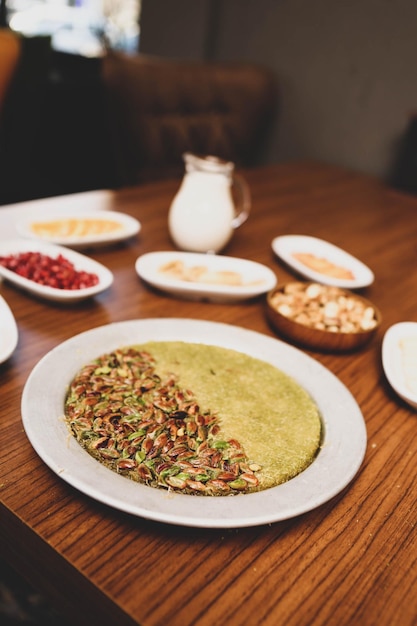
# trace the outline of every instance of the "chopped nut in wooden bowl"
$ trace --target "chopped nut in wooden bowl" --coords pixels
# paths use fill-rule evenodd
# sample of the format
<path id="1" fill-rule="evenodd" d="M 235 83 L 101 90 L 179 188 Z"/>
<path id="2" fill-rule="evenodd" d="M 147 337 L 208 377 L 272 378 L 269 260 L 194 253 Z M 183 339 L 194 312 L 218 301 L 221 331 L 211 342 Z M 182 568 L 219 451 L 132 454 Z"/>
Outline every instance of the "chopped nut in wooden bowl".
<path id="1" fill-rule="evenodd" d="M 364 298 L 347 290 L 336 287 L 328 286 L 312 282 L 291 282 L 272 290 L 267 297 L 267 316 L 270 322 L 277 331 L 292 340 L 305 346 L 322 350 L 345 351 L 352 350 L 362 346 L 370 340 L 377 330 L 381 319 L 380 313 L 372 303 Z"/>

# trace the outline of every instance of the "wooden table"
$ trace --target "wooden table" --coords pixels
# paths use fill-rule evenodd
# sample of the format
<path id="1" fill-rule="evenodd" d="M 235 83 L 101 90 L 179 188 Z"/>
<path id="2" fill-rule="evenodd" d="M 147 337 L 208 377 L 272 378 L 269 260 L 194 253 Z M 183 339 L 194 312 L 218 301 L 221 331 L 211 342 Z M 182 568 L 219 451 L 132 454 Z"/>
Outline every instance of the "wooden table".
<path id="1" fill-rule="evenodd" d="M 155 250 L 173 249 L 167 230 L 167 211 L 179 182 L 169 181 L 117 192 L 89 193 L 0 210 L 0 237 L 12 235 L 12 219 L 32 206 L 62 208 L 68 205 L 111 208 L 136 216 L 143 224 L 139 236 L 128 243 L 95 251 L 92 255 L 115 273 L 114 286 L 93 300 L 69 307 L 36 300 L 5 283 L 0 286 L 0 292 L 12 308 L 20 330 L 18 349 L 1 367 L 0 507 L 1 555 L 55 602 L 72 623 L 156 626 L 259 625 L 411 626 L 417 624 L 416 557 L 417 413 L 397 397 L 385 379 L 381 364 L 381 342 L 385 331 L 395 322 L 417 319 L 417 200 L 388 189 L 372 178 L 320 164 L 300 163 L 275 166 L 245 172 L 253 197 L 252 216 L 237 232 L 225 253 L 262 262 L 274 270 L 280 282 L 294 277 L 272 254 L 271 238 L 283 234 L 306 234 L 324 238 L 349 251 L 373 269 L 377 280 L 363 292 L 382 311 L 383 321 L 376 339 L 354 355 L 308 352 L 329 369 L 349 388 L 364 414 L 369 443 L 363 465 L 352 483 L 331 501 L 300 517 L 265 526 L 227 530 L 177 527 L 130 516 L 84 496 L 50 471 L 30 446 L 21 424 L 20 401 L 25 381 L 38 360 L 60 342 L 88 328 L 126 319 L 173 316 L 230 323 L 275 337 L 264 316 L 264 298 L 238 304 L 218 304 L 180 300 L 147 288 L 135 274 L 134 263 L 139 254 Z"/>

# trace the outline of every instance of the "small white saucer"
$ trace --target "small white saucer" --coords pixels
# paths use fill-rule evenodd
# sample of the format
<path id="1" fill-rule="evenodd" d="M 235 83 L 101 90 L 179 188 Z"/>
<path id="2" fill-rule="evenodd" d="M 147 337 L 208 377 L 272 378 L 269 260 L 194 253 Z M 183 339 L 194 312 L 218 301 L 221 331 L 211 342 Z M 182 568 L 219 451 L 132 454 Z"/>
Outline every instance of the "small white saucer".
<path id="1" fill-rule="evenodd" d="M 43 285 L 15 273 L 0 264 L 0 276 L 21 289 L 39 297 L 49 300 L 61 302 L 73 302 L 83 300 L 98 294 L 110 287 L 113 281 L 113 273 L 103 265 L 92 259 L 78 252 L 57 245 L 33 240 L 17 239 L 13 240 L 0 242 L 0 257 L 27 252 L 37 252 L 55 258 L 60 254 L 74 265 L 76 270 L 96 274 L 99 282 L 93 286 L 80 289 L 61 289 Z"/>
<path id="2" fill-rule="evenodd" d="M 299 274 L 313 281 L 332 286 L 350 289 L 361 288 L 370 285 L 374 280 L 374 273 L 360 261 L 340 248 L 324 240 L 309 236 L 299 235 L 285 235 L 274 238 L 272 242 L 272 248 L 275 254 Z M 295 255 L 301 253 L 313 255 L 319 259 L 324 259 L 330 263 L 351 273 L 352 278 L 331 276 L 325 273 L 319 272 L 298 260 Z"/>
<path id="3" fill-rule="evenodd" d="M 18 342 L 18 328 L 13 314 L 10 308 L 4 298 L 0 295 L 0 363 L 4 362 L 13 354 Z"/>
<path id="4" fill-rule="evenodd" d="M 397 394 L 412 407 L 417 408 L 417 393 L 409 385 L 407 378 L 407 364 L 405 360 L 404 342 L 412 342 L 417 345 L 417 322 L 400 322 L 390 327 L 385 333 L 382 344 L 382 362 L 385 374 L 389 383 Z M 416 361 L 417 366 L 417 351 L 412 354 Z M 412 373 L 408 370 L 408 377 Z"/>
<path id="5" fill-rule="evenodd" d="M 179 297 L 196 300 L 205 300 L 215 302 L 230 302 L 254 298 L 274 288 L 277 282 L 276 276 L 272 270 L 261 264 L 249 260 L 225 256 L 199 253 L 166 251 L 148 253 L 141 256 L 137 259 L 135 266 L 138 275 L 149 284 L 159 289 Z M 173 277 L 161 269 L 168 264 L 179 262 L 186 269 L 201 267 L 212 273 L 233 273 L 240 278 L 239 284 L 222 284 L 218 282 L 189 281 Z"/>
<path id="6" fill-rule="evenodd" d="M 19 234 L 24 237 L 44 241 L 78 249 L 89 247 L 97 247 L 116 243 L 132 237 L 140 231 L 141 225 L 139 221 L 129 215 L 120 212 L 110 211 L 93 211 L 87 212 L 80 209 L 61 213 L 56 211 L 41 215 L 31 215 L 21 220 L 15 225 Z M 110 230 L 100 232 L 99 223 L 113 223 L 116 227 Z M 70 226 L 75 220 L 79 227 L 70 232 Z M 56 227 L 55 233 L 47 226 L 53 223 Z"/>

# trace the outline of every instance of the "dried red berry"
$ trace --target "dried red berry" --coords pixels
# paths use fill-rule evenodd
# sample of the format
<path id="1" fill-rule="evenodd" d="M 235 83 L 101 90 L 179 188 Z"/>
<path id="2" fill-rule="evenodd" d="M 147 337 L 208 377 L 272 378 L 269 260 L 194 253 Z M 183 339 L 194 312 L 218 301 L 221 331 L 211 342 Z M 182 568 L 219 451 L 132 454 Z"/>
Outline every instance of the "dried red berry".
<path id="1" fill-rule="evenodd" d="M 0 264 L 6 268 L 21 276 L 40 284 L 58 289 L 74 290 L 87 288 L 96 285 L 99 280 L 97 274 L 76 270 L 73 264 L 61 254 L 54 258 L 38 252 L 25 252 L 18 254 L 0 257 Z"/>

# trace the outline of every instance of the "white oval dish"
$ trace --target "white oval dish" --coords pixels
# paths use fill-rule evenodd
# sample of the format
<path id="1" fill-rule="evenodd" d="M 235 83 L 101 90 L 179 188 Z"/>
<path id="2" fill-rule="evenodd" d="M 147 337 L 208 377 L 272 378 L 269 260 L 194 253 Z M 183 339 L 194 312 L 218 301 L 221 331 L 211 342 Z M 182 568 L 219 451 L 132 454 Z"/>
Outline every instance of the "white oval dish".
<path id="1" fill-rule="evenodd" d="M 4 298 L 0 295 L 0 363 L 2 363 L 10 357 L 16 348 L 18 341 L 18 328 L 13 314 L 10 308 Z"/>
<path id="2" fill-rule="evenodd" d="M 352 480 L 362 464 L 367 444 L 366 426 L 360 408 L 350 392 L 337 377 L 316 360 L 290 345 L 269 336 L 232 325 L 191 319 L 169 318 L 154 318 L 113 323 L 81 333 L 55 347 L 38 362 L 27 379 L 22 396 L 22 417 L 24 429 L 35 451 L 57 476 L 85 494 L 117 509 L 148 519 L 180 525 L 211 528 L 245 527 L 272 523 L 298 516 L 323 504 L 341 492 Z M 292 479 L 276 487 L 254 493 L 229 497 L 203 497 L 174 493 L 140 484 L 112 471 L 89 455 L 70 434 L 63 418 L 66 389 L 76 373 L 89 361 L 112 349 L 152 341 L 181 341 L 215 345 L 239 351 L 272 364 L 293 378 L 304 387 L 317 404 L 323 421 L 323 441 L 317 457 L 309 467 Z"/>
<path id="3" fill-rule="evenodd" d="M 69 212 L 49 212 L 41 216 L 37 215 L 28 216 L 16 224 L 16 228 L 20 236 L 32 239 L 40 240 L 75 248 L 96 247 L 119 242 L 132 237 L 140 231 L 141 225 L 139 221 L 129 215 L 123 213 L 112 211 L 94 211 L 87 212 L 80 209 Z M 64 228 L 60 234 L 52 235 L 46 233 L 43 235 L 35 233 L 32 229 L 34 224 L 46 224 L 50 222 L 62 222 L 63 228 L 67 220 L 80 220 L 80 225 L 88 220 L 117 222 L 120 228 L 112 232 L 96 233 L 75 234 L 67 235 Z"/>
<path id="4" fill-rule="evenodd" d="M 139 276 L 149 284 L 171 294 L 184 298 L 217 302 L 230 302 L 253 298 L 274 288 L 277 282 L 276 276 L 272 270 L 261 264 L 249 260 L 225 256 L 199 253 L 166 251 L 148 253 L 141 256 L 136 260 L 135 268 Z M 192 281 L 171 277 L 160 270 L 167 264 L 179 262 L 187 271 L 199 267 L 206 268 L 212 277 L 214 273 L 230 272 L 237 275 L 240 279 L 242 284 L 226 284 L 198 281 Z"/>
<path id="5" fill-rule="evenodd" d="M 0 242 L 0 257 L 27 252 L 37 252 L 55 258 L 60 254 L 73 264 L 76 270 L 97 274 L 99 280 L 97 284 L 91 287 L 71 290 L 55 288 L 39 284 L 6 268 L 0 264 L 0 276 L 21 289 L 39 297 L 49 300 L 60 302 L 76 302 L 97 295 L 109 287 L 113 281 L 113 273 L 103 265 L 92 259 L 82 254 L 67 248 L 53 244 L 33 240 L 18 239 Z"/>
<path id="6" fill-rule="evenodd" d="M 351 289 L 364 287 L 370 285 L 374 280 L 374 274 L 366 265 L 351 255 L 340 248 L 324 240 L 309 236 L 299 235 L 285 235 L 274 238 L 272 242 L 272 248 L 275 254 L 298 273 L 303 276 L 317 282 L 328 285 Z M 297 253 L 308 253 L 352 272 L 354 278 L 337 278 L 314 270 L 292 256 Z"/>
<path id="7" fill-rule="evenodd" d="M 388 381 L 394 390 L 402 399 L 415 408 L 417 408 L 417 322 L 400 322 L 390 327 L 385 333 L 382 344 L 382 362 L 385 374 Z M 413 348 L 406 353 L 402 344 L 405 340 L 413 344 Z M 409 382 L 407 378 L 413 375 L 415 390 L 409 386 Z M 410 355 L 414 363 L 409 363 Z M 413 368 L 414 372 L 409 371 Z"/>

